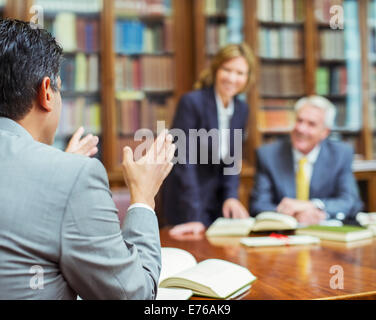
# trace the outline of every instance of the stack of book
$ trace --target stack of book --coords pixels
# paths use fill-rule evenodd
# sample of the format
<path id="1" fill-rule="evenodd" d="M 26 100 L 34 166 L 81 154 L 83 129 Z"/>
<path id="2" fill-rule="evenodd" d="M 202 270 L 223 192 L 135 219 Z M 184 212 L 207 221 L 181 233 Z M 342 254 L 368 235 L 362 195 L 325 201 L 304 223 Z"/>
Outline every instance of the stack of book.
<path id="1" fill-rule="evenodd" d="M 304 0 L 258 0 L 257 5 L 257 16 L 260 21 L 271 22 L 278 22 L 289 23 L 300 22 L 304 20 Z"/>
<path id="2" fill-rule="evenodd" d="M 304 74 L 304 69 L 302 65 L 298 64 L 299 65 L 280 64 L 276 65 L 272 64 L 265 64 L 261 69 L 261 73 L 260 94 L 264 97 L 272 97 L 270 98 L 279 97 L 295 97 L 304 95 L 305 89 L 304 85 L 305 81 Z"/>
<path id="3" fill-rule="evenodd" d="M 118 117 L 117 115 L 118 123 L 119 133 L 123 135 L 133 135 L 138 129 L 149 129 L 153 132 L 157 132 L 157 121 L 163 121 L 166 128 L 170 126 L 170 119 L 167 110 L 169 110 L 172 103 L 172 98 L 167 98 L 163 100 L 149 98 L 145 98 L 141 100 L 117 100 L 118 108 Z"/>
<path id="4" fill-rule="evenodd" d="M 57 133 L 57 136 L 63 137 L 66 136 L 71 136 L 80 126 L 84 126 L 86 132 L 94 134 L 100 134 L 101 130 L 100 115 L 100 106 L 99 102 L 94 100 L 81 97 L 74 99 L 64 99 L 62 109 L 61 116 Z"/>
<path id="5" fill-rule="evenodd" d="M 315 14 L 316 20 L 320 23 L 325 24 L 329 24 L 332 17 L 331 13 L 331 7 L 338 5 L 342 6 L 343 2 L 343 0 L 315 0 L 314 2 L 315 10 Z"/>
<path id="6" fill-rule="evenodd" d="M 300 59 L 304 57 L 303 46 L 303 35 L 301 29 L 291 28 L 285 28 L 261 28 L 259 32 L 259 55 L 264 58 L 296 59 Z"/>
<path id="7" fill-rule="evenodd" d="M 136 57 L 118 56 L 116 59 L 116 90 L 133 90 L 156 91 L 162 91 L 166 92 L 174 89 L 173 68 L 173 57 L 161 55 L 162 56 L 154 56 L 144 55 L 146 56 Z"/>
<path id="8" fill-rule="evenodd" d="M 171 12 L 171 0 L 115 0 L 115 4 L 116 12 L 118 16 L 138 16 L 143 15 L 147 16 L 154 15 L 169 15 Z"/>
<path id="9" fill-rule="evenodd" d="M 97 54 L 91 54 L 87 55 L 83 53 L 79 53 L 72 56 L 67 55 L 63 60 L 60 73 L 62 82 L 62 92 L 66 91 L 71 92 L 75 91 L 80 92 L 99 92 L 99 59 Z"/>
<path id="10" fill-rule="evenodd" d="M 320 53 L 320 59 L 325 60 L 343 60 L 345 57 L 345 47 L 344 34 L 343 30 L 321 30 L 319 34 Z"/>
<path id="11" fill-rule="evenodd" d="M 295 119 L 295 114 L 293 108 L 293 101 L 284 99 L 265 99 L 263 101 L 262 108 L 259 112 L 258 124 L 261 131 L 265 131 L 288 130 L 293 126 Z"/>
<path id="12" fill-rule="evenodd" d="M 334 96 L 346 95 L 347 91 L 347 70 L 345 66 L 335 65 L 330 67 L 324 66 L 320 66 L 316 71 L 316 88 L 317 94 L 322 95 L 336 95 Z"/>
<path id="13" fill-rule="evenodd" d="M 50 0 L 36 0 L 34 3 L 42 7 L 45 13 L 50 13 L 63 12 L 63 11 L 80 13 L 87 14 L 97 13 L 101 11 L 103 4 L 103 0 L 86 0 L 72 1 Z"/>

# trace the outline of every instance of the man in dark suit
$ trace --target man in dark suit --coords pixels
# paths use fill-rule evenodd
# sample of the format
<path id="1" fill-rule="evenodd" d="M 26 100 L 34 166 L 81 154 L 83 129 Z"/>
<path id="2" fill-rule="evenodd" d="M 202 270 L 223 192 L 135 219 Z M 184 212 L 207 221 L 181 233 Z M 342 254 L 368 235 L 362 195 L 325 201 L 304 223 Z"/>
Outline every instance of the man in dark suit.
<path id="1" fill-rule="evenodd" d="M 353 217 L 362 207 L 355 180 L 352 173 L 353 150 L 350 146 L 344 143 L 332 141 L 327 139 L 335 118 L 335 106 L 325 98 L 317 96 L 311 96 L 300 100 L 295 104 L 296 121 L 288 139 L 265 145 L 257 149 L 257 171 L 254 188 L 250 200 L 250 213 L 254 216 L 263 211 L 275 211 L 296 217 L 299 222 L 305 224 L 315 224 L 325 219 L 332 218 L 342 220 Z"/>

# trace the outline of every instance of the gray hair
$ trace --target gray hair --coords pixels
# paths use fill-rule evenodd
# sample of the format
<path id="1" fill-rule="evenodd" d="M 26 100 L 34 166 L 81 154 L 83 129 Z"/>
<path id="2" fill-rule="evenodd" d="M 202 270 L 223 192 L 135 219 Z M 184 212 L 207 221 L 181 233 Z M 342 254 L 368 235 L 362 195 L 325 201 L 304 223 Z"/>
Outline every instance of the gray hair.
<path id="1" fill-rule="evenodd" d="M 317 107 L 325 111 L 325 124 L 327 128 L 332 129 L 334 126 L 336 114 L 336 108 L 334 104 L 327 99 L 321 96 L 313 95 L 312 96 L 304 97 L 300 99 L 296 102 L 294 107 L 295 111 L 296 112 L 304 106 L 306 105 L 310 105 L 316 107 Z"/>

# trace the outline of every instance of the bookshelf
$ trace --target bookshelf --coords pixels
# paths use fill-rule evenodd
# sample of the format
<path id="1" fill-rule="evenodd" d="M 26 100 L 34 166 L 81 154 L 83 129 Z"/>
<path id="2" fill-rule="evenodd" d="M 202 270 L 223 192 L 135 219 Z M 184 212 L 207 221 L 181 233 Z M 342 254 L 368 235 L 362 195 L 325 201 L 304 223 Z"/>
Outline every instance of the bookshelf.
<path id="1" fill-rule="evenodd" d="M 192 39 L 192 16 L 188 13 L 192 12 L 192 2 L 185 0 L 145 0 L 141 1 L 127 0 L 112 0 L 104 2 L 103 13 L 103 36 L 109 45 L 102 47 L 103 61 L 102 69 L 106 71 L 102 80 L 102 96 L 105 106 L 102 110 L 103 136 L 106 142 L 103 146 L 104 154 L 103 161 L 109 173 L 111 184 L 117 186 L 124 184 L 121 170 L 122 150 L 125 145 L 129 145 L 134 149 L 140 142 L 134 141 L 134 133 L 141 128 L 149 129 L 155 136 L 157 132 L 157 121 L 164 121 L 168 129 L 173 116 L 176 104 L 181 95 L 191 89 L 193 84 L 192 72 L 193 68 Z"/>
<path id="2" fill-rule="evenodd" d="M 357 158 L 365 158 L 364 142 L 361 140 L 364 136 L 362 106 L 362 96 L 361 92 L 362 80 L 361 48 L 360 35 L 360 7 L 358 2 L 353 0 L 316 0 L 314 6 L 316 29 L 317 29 L 316 36 L 317 45 L 316 58 L 316 93 L 325 96 L 335 104 L 337 109 L 337 114 L 335 122 L 335 127 L 332 131 L 332 138 L 346 141 L 353 145 Z M 345 23 L 341 22 L 342 18 Z"/>
<path id="3" fill-rule="evenodd" d="M 365 125 L 366 125 L 370 134 L 370 149 L 373 151 L 369 153 L 371 158 L 376 159 L 376 0 L 368 0 L 366 9 L 367 19 L 366 40 L 365 38 L 366 43 L 364 49 L 367 63 L 366 64 L 366 68 L 364 68 L 365 77 L 369 82 L 369 89 L 364 92 L 364 98 L 366 105 L 365 112 L 366 110 L 369 121 L 366 121 Z M 366 86 L 363 90 L 368 88 Z"/>
<path id="4" fill-rule="evenodd" d="M 34 0 L 33 5 L 37 6 L 43 18 L 37 23 L 43 23 L 45 29 L 54 35 L 65 51 L 60 74 L 62 81 L 61 93 L 63 106 L 59 125 L 55 139 L 55 147 L 64 150 L 73 133 L 81 126 L 85 126 L 85 131 L 99 136 L 99 151 L 96 157 L 101 158 L 102 151 L 101 144 L 101 123 L 100 64 L 101 57 L 100 50 L 100 25 L 102 6 L 102 0 L 85 0 L 75 1 L 53 0 Z"/>
<path id="5" fill-rule="evenodd" d="M 170 124 L 170 116 L 173 112 L 173 95 L 175 88 L 174 76 L 175 54 L 173 39 L 173 11 L 172 2 L 163 0 L 153 1 L 140 1 L 116 0 L 114 4 L 115 10 L 115 69 L 116 129 L 116 166 L 119 166 L 122 160 L 122 150 L 125 145 L 137 146 L 134 140 L 135 132 L 142 128 L 150 129 L 155 135 L 157 131 L 157 121 L 163 121 L 168 128 Z"/>
<path id="6" fill-rule="evenodd" d="M 95 96 L 100 98 L 101 140 L 101 158 L 108 172 L 111 186 L 123 186 L 123 181 L 120 166 L 120 148 L 129 141 L 140 124 L 131 127 L 131 123 L 126 124 L 126 130 L 120 126 L 119 106 L 123 104 L 126 111 L 151 107 L 151 101 L 157 109 L 164 109 L 158 115 L 169 123 L 172 119 L 177 102 L 181 95 L 191 90 L 194 82 L 210 60 L 212 53 L 221 46 L 229 42 L 246 41 L 256 53 L 255 82 L 245 97 L 250 107 L 247 140 L 243 148 L 244 157 L 240 195 L 241 200 L 246 204 L 254 173 L 254 150 L 262 144 L 288 133 L 288 126 L 281 125 L 274 128 L 265 128 L 265 114 L 271 109 L 282 109 L 285 116 L 275 118 L 285 124 L 292 120 L 287 115 L 295 101 L 303 95 L 318 93 L 323 93 L 341 109 L 342 121 L 345 125 L 334 130 L 333 138 L 343 138 L 354 144 L 358 157 L 369 161 L 376 157 L 376 118 L 374 72 L 376 65 L 372 54 L 375 29 L 372 16 L 374 0 L 359 1 L 351 0 L 334 1 L 324 0 L 167 0 L 123 0 L 105 0 L 99 11 L 85 15 L 95 17 L 99 23 L 98 76 L 100 82 L 98 92 L 67 90 L 66 98 L 74 100 L 80 98 L 86 99 Z M 168 75 L 171 86 L 164 84 L 159 87 L 146 86 L 134 76 L 142 61 L 160 61 L 164 59 L 173 66 Z M 142 23 L 148 44 L 137 52 L 130 52 L 116 45 L 120 30 L 119 21 L 132 22 L 136 25 Z M 354 31 L 358 38 L 349 46 L 359 53 L 356 59 L 337 56 L 326 59 L 319 42 L 325 43 L 332 36 L 346 40 Z M 353 10 L 345 9 L 349 22 L 342 30 L 331 30 L 328 23 L 328 11 L 332 5 L 340 5 L 344 8 L 357 7 Z M 13 0 L 7 2 L 7 10 L 13 17 L 30 19 L 30 6 L 37 0 Z M 336 91 L 331 91 L 330 80 L 320 81 L 324 77 L 340 77 L 351 69 L 358 69 L 356 77 L 347 75 L 357 95 L 349 94 L 349 80 Z M 290 87 L 288 94 L 284 94 L 281 88 L 271 90 L 267 81 L 268 72 L 279 77 L 278 85 Z M 295 70 L 304 70 L 298 91 L 294 86 L 296 81 L 281 81 L 282 75 L 302 73 Z M 294 46 L 269 46 L 276 39 L 283 39 Z M 88 53 L 73 50 L 66 55 L 71 58 Z M 142 9 L 144 3 L 155 8 L 152 14 Z M 354 106 L 354 113 L 346 113 L 347 105 Z M 155 132 L 154 122 L 151 126 L 149 119 L 148 128 Z M 73 1 L 57 1 L 67 6 Z M 325 17 L 319 9 L 326 5 Z M 64 11 L 55 7 L 55 15 Z M 154 76 L 153 72 L 148 69 L 147 76 Z M 47 12 L 47 20 L 55 16 Z M 345 119 L 359 123 L 354 126 Z M 167 31 L 169 42 L 165 40 Z"/>
<path id="7" fill-rule="evenodd" d="M 5 0 L 0 0 L 0 19 L 4 17 L 4 12 L 6 3 Z"/>
<path id="8" fill-rule="evenodd" d="M 260 67 L 258 86 L 259 96 L 257 111 L 257 129 L 261 135 L 261 143 L 268 142 L 281 135 L 286 135 L 291 128 L 294 121 L 294 114 L 293 107 L 295 102 L 306 93 L 305 78 L 305 69 L 306 57 L 304 45 L 305 37 L 304 29 L 306 18 L 305 0 L 284 1 L 274 0 L 261 1 L 257 0 L 257 21 L 258 45 L 256 50 Z"/>

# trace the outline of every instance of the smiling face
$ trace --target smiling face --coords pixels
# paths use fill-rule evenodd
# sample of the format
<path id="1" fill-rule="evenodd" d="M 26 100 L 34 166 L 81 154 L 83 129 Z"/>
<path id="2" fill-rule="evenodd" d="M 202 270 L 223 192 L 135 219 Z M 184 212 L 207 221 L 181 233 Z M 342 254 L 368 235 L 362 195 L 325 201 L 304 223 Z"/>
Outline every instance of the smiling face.
<path id="1" fill-rule="evenodd" d="M 245 87 L 248 81 L 249 65 L 244 57 L 237 57 L 227 61 L 221 65 L 216 74 L 215 87 L 218 93 L 221 97 L 225 105 L 236 95 L 242 91 Z"/>
<path id="2" fill-rule="evenodd" d="M 304 154 L 308 154 L 312 150 L 323 140 L 329 135 L 329 130 L 325 124 L 325 111 L 317 107 L 307 104 L 300 108 L 297 112 L 295 125 L 291 133 L 291 140 L 294 148 Z"/>

